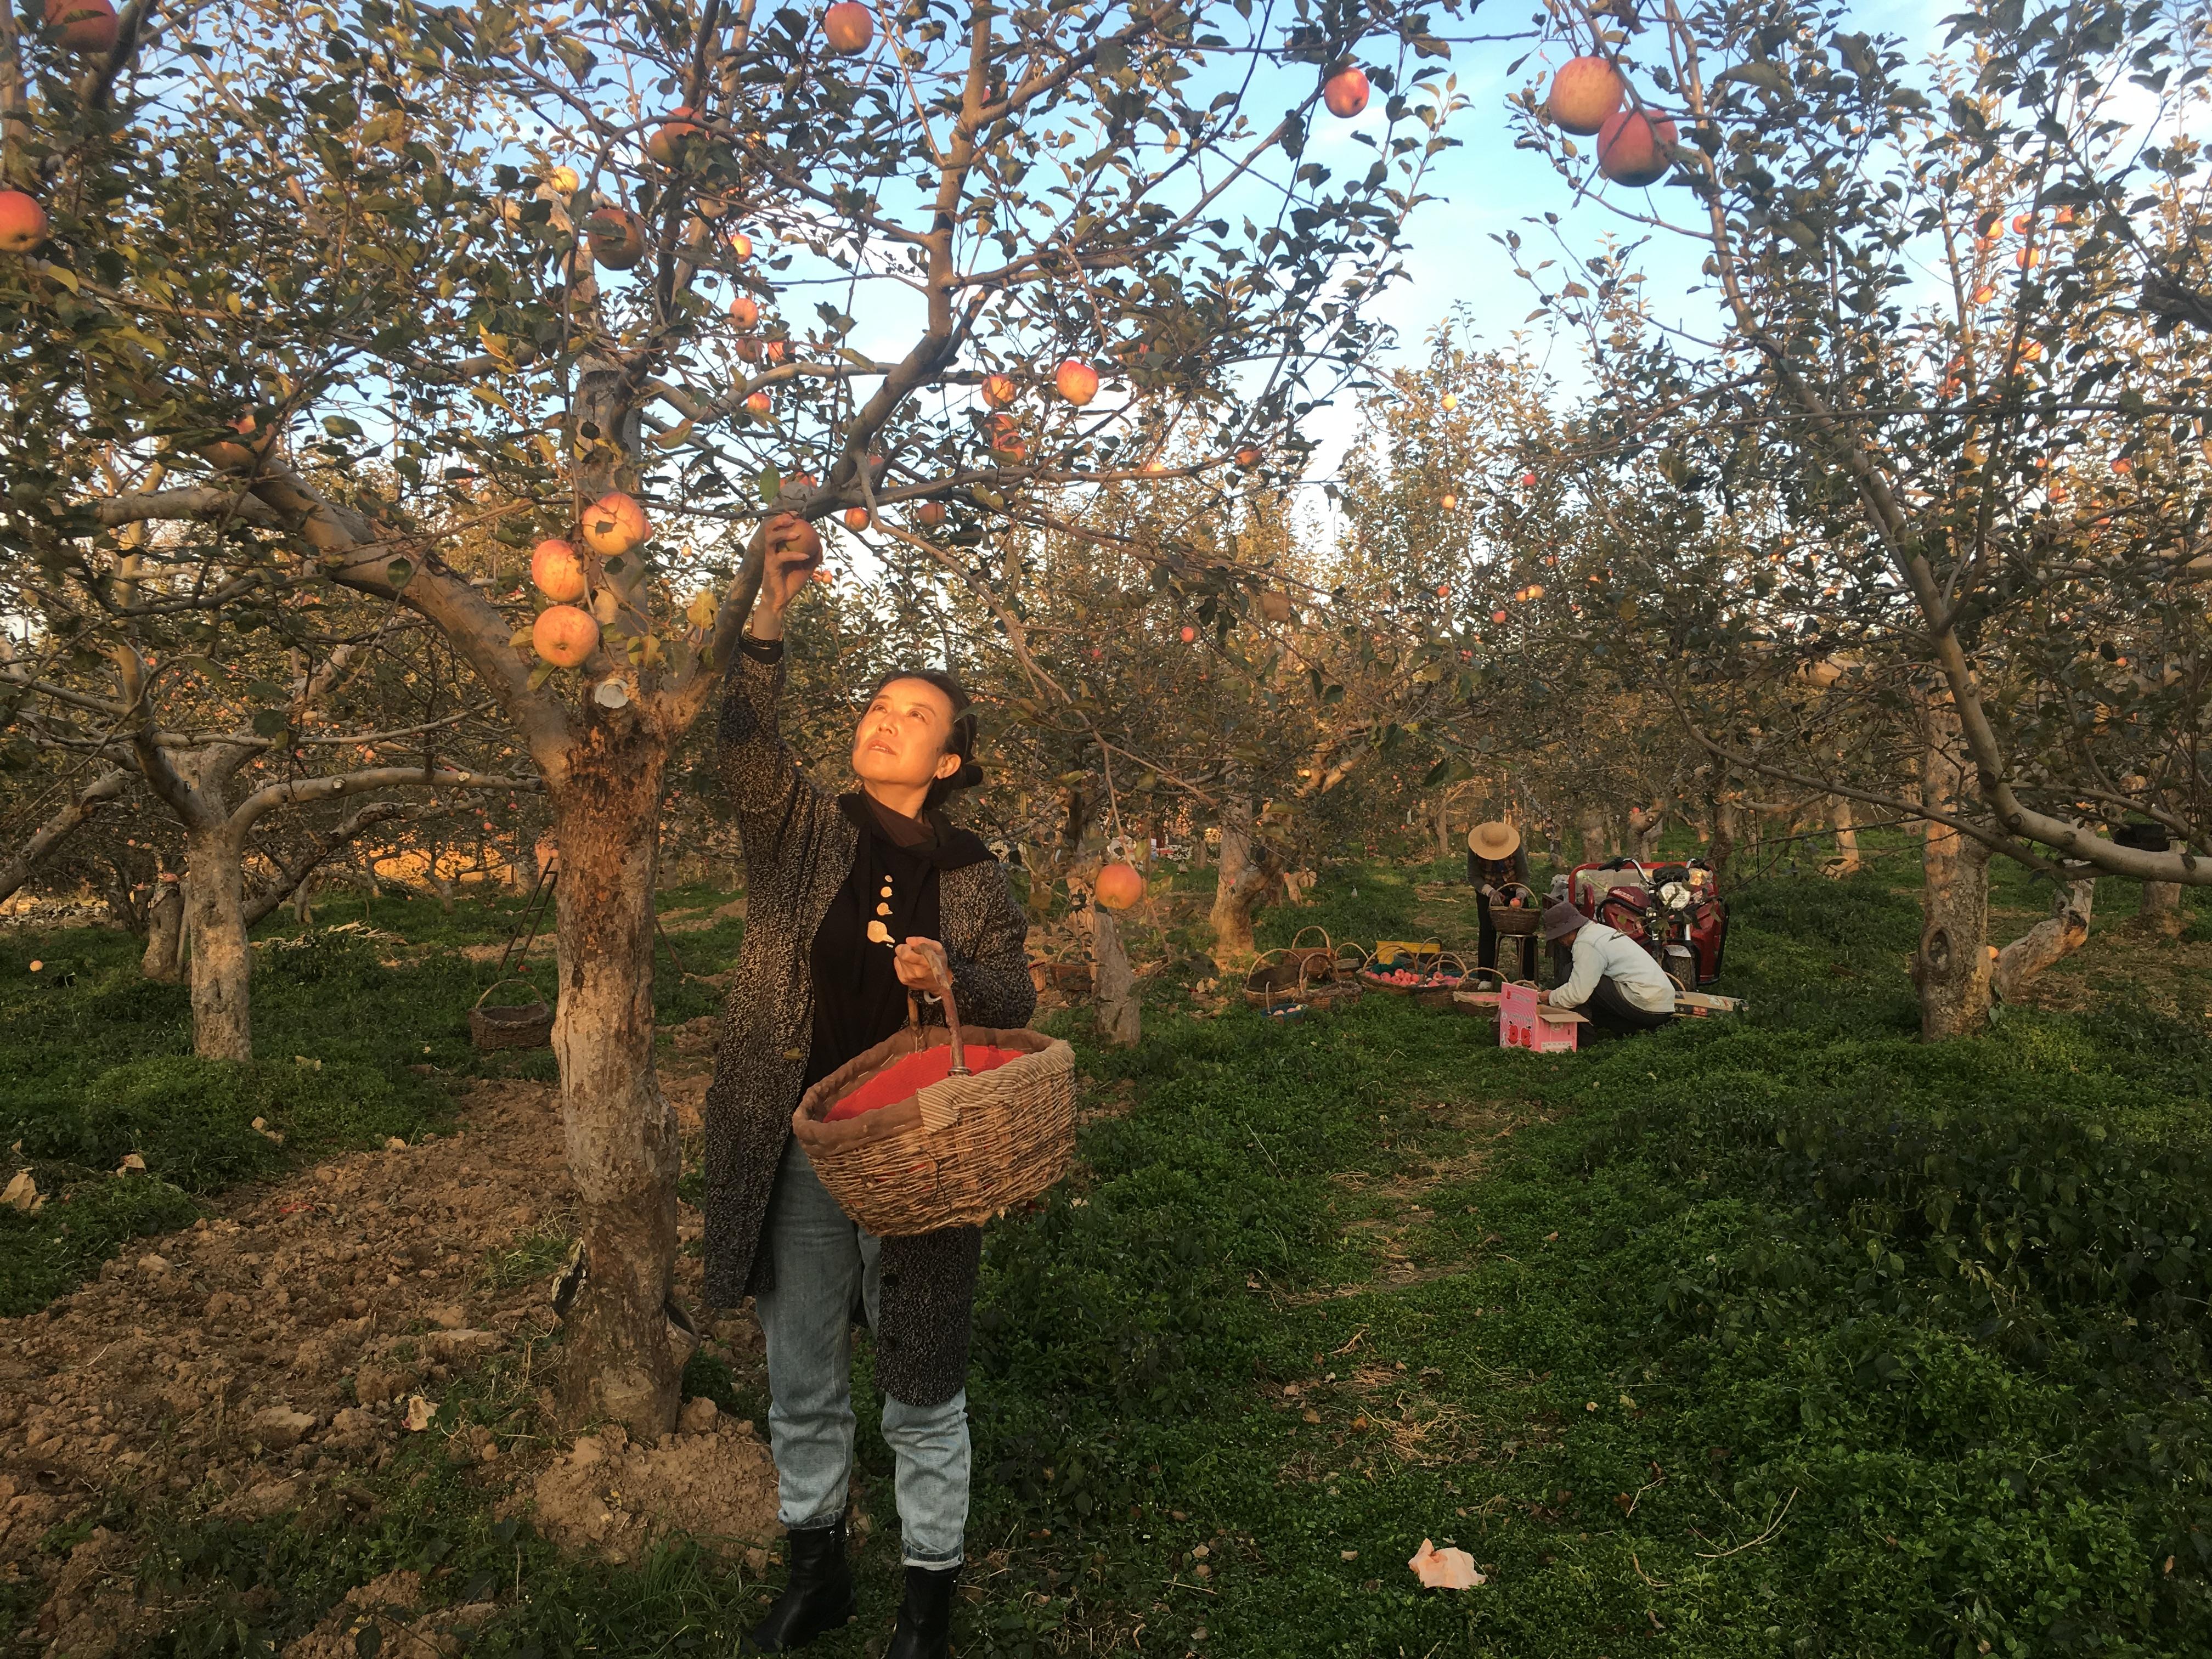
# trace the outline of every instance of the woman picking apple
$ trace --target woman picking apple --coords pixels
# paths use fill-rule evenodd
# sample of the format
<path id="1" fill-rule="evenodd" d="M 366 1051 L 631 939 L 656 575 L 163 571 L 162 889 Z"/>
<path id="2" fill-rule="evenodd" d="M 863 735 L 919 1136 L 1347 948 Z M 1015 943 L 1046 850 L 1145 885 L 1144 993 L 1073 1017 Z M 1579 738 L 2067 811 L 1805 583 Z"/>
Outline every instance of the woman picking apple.
<path id="1" fill-rule="evenodd" d="M 970 1451 L 964 1392 L 981 1234 L 972 1227 L 878 1240 L 841 1212 L 792 1134 L 792 1116 L 803 1090 L 905 1024 L 908 994 L 955 987 L 963 1023 L 1012 1029 L 1026 1024 L 1035 1002 L 1024 952 L 1026 922 L 1000 866 L 975 835 L 951 826 L 938 809 L 947 795 L 980 781 L 969 696 L 948 673 L 917 669 L 886 676 L 860 716 L 849 757 L 859 788 L 831 799 L 801 773 L 775 730 L 787 608 L 821 562 L 819 537 L 797 517 L 779 514 L 763 526 L 767 569 L 723 702 L 719 735 L 720 775 L 742 832 L 749 895 L 747 926 L 705 1109 L 707 1299 L 730 1307 L 752 1294 L 765 1340 L 781 1519 L 789 1530 L 790 1581 L 752 1636 L 766 1651 L 794 1650 L 856 1613 L 844 1526 L 855 1427 L 850 1393 L 851 1323 L 862 1315 L 875 1333 L 884 1437 L 894 1451 L 907 1585 L 886 1659 L 944 1659 L 969 1504 Z"/>

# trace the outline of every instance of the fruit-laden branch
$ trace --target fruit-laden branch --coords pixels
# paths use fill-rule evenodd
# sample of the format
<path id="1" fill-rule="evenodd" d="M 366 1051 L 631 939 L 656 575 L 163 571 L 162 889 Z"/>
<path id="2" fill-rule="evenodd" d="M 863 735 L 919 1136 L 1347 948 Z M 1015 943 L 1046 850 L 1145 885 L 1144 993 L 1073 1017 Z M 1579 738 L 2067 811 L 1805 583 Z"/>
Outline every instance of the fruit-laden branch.
<path id="1" fill-rule="evenodd" d="M 1787 346 L 1765 325 L 1747 297 L 1717 165 L 1694 144 L 1681 152 L 1699 174 L 1716 269 L 1731 317 L 1788 394 L 1809 417 L 1809 428 L 1853 477 L 1869 523 L 1926 623 L 1928 647 L 1950 691 L 1968 753 L 1975 766 L 1978 794 L 2004 830 L 2111 874 L 2142 880 L 2212 887 L 2212 861 L 2191 853 L 2153 852 L 2129 848 L 2026 805 L 2012 789 L 2002 744 L 1981 698 L 1979 684 L 1954 626 L 1967 596 L 1949 604 L 1887 475 L 1860 432 L 1853 429 L 1800 371 Z M 1700 129 L 1713 131 L 1697 52 L 1670 4 L 1671 32 L 1680 47 L 1680 77 L 1690 112 Z M 2049 868 L 1991 832 L 1957 823 L 1951 826 L 2026 864 Z M 1777 777 L 1790 775 L 1774 768 L 1729 754 L 1689 726 L 1685 727 L 1708 750 Z M 1835 792 L 1872 801 L 1878 798 L 1837 788 Z"/>
<path id="2" fill-rule="evenodd" d="M 103 774 L 36 830 L 15 856 L 0 866 L 0 901 L 4 901 L 18 890 L 47 857 L 77 829 L 92 817 L 100 806 L 125 794 L 131 775 L 118 769 Z"/>
<path id="3" fill-rule="evenodd" d="M 400 802 L 383 801 L 365 804 L 345 818 L 325 836 L 309 831 L 310 848 L 296 863 L 289 864 L 270 856 L 278 873 L 269 887 L 245 907 L 245 923 L 249 929 L 264 919 L 295 892 L 301 883 L 332 855 L 377 825 L 400 818 L 416 823 L 447 815 L 442 809 L 421 809 Z"/>

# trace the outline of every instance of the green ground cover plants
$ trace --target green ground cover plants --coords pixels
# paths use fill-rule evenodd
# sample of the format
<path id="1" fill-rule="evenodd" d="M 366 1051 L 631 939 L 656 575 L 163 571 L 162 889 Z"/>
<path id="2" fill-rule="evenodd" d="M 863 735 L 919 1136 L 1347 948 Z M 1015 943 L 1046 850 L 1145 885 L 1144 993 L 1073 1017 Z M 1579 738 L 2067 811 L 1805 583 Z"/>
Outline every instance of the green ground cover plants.
<path id="1" fill-rule="evenodd" d="M 2195 1655 L 2211 1650 L 2203 1249 L 2212 1191 L 2203 1153 L 2206 972 L 2185 954 L 2160 969 L 2184 993 L 2180 1015 L 2112 994 L 2075 1012 L 2009 1008 L 1975 1040 L 1923 1045 L 1905 969 L 1919 926 L 1915 895 L 1874 875 L 1844 883 L 1784 877 L 1738 892 L 1727 983 L 1753 1011 L 1565 1058 L 1498 1051 L 1479 1022 L 1375 995 L 1333 1019 L 1188 1018 L 1154 1007 L 1138 1048 L 1093 1048 L 1083 1015 L 1059 1014 L 1086 1078 L 1083 1169 L 1040 1211 L 990 1232 L 971 1388 L 979 1471 L 962 1653 L 1383 1656 Z M 429 1569 L 434 1601 L 495 1601 L 468 1650 L 514 1656 L 726 1652 L 773 1583 L 682 1545 L 624 1568 L 575 1562 L 494 1511 L 491 1492 L 424 1435 L 347 1498 L 277 1522 L 207 1522 L 187 1500 L 149 1514 L 146 1567 L 188 1607 L 155 1650 L 182 1656 L 261 1653 L 308 1628 L 346 1590 L 398 1567 Z M 1312 907 L 1267 917 L 1264 944 L 1318 920 L 1339 937 L 1411 936 L 1464 918 L 1444 866 L 1333 872 Z M 813 1650 L 848 1659 L 881 1642 L 896 1594 L 891 1463 L 863 1398 L 864 1619 Z M 406 976 L 424 965 L 347 994 L 390 1024 L 389 1053 L 353 1055 L 407 1103 L 409 1052 L 452 1039 L 406 1024 Z M 515 1445 L 543 1431 L 526 1390 L 495 1368 L 455 1402 Z M 1421 1592 L 1405 1564 L 1424 1536 L 1467 1548 L 1490 1581 L 1467 1593 Z M 760 1383 L 705 1353 L 689 1385 L 758 1420 Z M 245 1148 L 216 1104 L 171 1167 Z M 121 1082 L 90 1091 L 68 1133 L 90 1137 L 137 1097 Z M 523 1238 L 484 1265 L 504 1282 L 550 1271 L 554 1248 Z M 167 1063 L 117 1039 L 86 1080 Z M 327 1078 L 364 1022 L 330 1020 Z M 483 976 L 419 981 L 465 1005 Z M 2044 901 L 2008 877 L 2000 899 L 2024 916 Z"/>

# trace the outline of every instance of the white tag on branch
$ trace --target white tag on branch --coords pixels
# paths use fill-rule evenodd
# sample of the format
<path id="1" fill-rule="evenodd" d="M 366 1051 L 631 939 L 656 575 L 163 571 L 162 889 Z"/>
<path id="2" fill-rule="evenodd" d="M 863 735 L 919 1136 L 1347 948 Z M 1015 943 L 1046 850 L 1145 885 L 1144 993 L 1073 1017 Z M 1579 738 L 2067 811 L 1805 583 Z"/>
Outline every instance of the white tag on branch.
<path id="1" fill-rule="evenodd" d="M 428 1429 L 438 1407 L 419 1394 L 409 1396 L 404 1421 L 408 1431 L 418 1432 Z"/>
<path id="2" fill-rule="evenodd" d="M 1484 1576 L 1476 1570 L 1473 1559 L 1466 1551 L 1453 1547 L 1439 1550 L 1425 1537 L 1419 1551 L 1409 1559 L 1408 1565 L 1425 1588 L 1461 1589 L 1479 1587 L 1487 1583 Z"/>

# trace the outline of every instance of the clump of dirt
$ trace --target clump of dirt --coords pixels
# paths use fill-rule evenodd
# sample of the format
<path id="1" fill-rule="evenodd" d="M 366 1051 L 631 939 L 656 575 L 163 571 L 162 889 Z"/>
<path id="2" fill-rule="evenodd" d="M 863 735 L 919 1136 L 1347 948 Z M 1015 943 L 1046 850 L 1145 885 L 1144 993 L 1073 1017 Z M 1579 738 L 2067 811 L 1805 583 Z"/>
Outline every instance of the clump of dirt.
<path id="1" fill-rule="evenodd" d="M 651 1446 L 630 1443 L 619 1426 L 577 1440 L 567 1455 L 541 1470 L 532 1491 L 537 1527 L 568 1548 L 596 1553 L 616 1563 L 637 1559 L 659 1534 L 685 1532 L 703 1546 L 729 1556 L 744 1554 L 757 1571 L 765 1564 L 764 1546 L 778 1534 L 776 1474 L 769 1451 L 749 1423 L 720 1415 L 711 1400 L 687 1401 L 678 1431 Z"/>
<path id="2" fill-rule="evenodd" d="M 485 1602 L 442 1609 L 428 1615 L 413 1616 L 422 1600 L 421 1576 L 411 1570 L 390 1572 L 349 1593 L 312 1632 L 284 1645 L 282 1659 L 357 1659 L 368 1645 L 362 1633 L 373 1628 L 377 1633 L 374 1650 L 413 1659 L 458 1654 L 465 1647 L 469 1633 L 495 1613 L 495 1605 Z"/>

